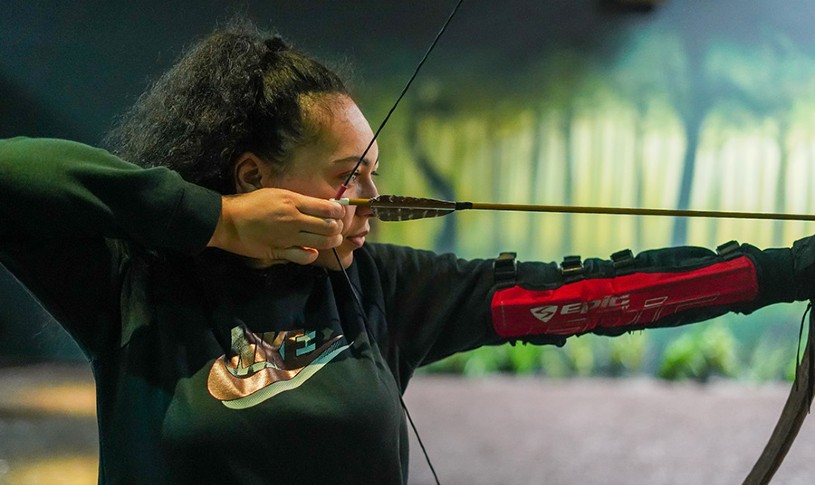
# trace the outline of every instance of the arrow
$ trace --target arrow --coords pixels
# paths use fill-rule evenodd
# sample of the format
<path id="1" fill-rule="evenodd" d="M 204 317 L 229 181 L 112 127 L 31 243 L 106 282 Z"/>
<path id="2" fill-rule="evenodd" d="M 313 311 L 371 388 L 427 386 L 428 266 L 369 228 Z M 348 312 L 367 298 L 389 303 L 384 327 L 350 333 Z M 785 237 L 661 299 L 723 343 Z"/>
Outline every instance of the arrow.
<path id="1" fill-rule="evenodd" d="M 394 221 L 413 220 L 443 216 L 459 210 L 490 210 L 558 213 L 596 214 L 714 218 L 777 220 L 815 221 L 815 215 L 756 212 L 743 212 L 700 210 L 659 209 L 639 208 L 545 205 L 463 202 L 392 195 L 381 195 L 372 199 L 345 198 L 337 200 L 340 204 L 370 207 L 376 217 L 383 221 Z"/>

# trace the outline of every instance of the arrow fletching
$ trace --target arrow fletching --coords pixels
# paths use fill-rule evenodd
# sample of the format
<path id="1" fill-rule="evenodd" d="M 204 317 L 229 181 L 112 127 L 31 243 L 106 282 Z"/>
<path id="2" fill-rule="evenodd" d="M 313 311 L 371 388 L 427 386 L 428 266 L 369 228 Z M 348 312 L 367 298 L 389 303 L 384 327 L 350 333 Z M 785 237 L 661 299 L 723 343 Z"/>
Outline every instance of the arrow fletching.
<path id="1" fill-rule="evenodd" d="M 442 200 L 393 195 L 383 195 L 370 199 L 343 199 L 338 202 L 370 207 L 375 217 L 383 221 L 403 221 L 444 216 L 456 210 L 456 203 Z"/>

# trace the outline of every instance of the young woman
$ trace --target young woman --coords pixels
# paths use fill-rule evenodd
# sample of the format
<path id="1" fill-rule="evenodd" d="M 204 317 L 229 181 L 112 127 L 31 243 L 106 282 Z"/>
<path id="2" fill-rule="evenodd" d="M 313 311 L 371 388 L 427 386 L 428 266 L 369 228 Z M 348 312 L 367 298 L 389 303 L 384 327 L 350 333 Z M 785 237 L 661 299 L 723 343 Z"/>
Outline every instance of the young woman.
<path id="1" fill-rule="evenodd" d="M 336 74 L 277 39 L 239 25 L 216 32 L 193 48 L 143 96 L 111 138 L 114 154 L 67 141 L 17 138 L 0 142 L 0 260 L 39 298 L 85 350 L 97 381 L 101 483 L 404 483 L 407 479 L 408 442 L 401 397 L 416 367 L 477 346 L 518 340 L 562 345 L 568 336 L 589 332 L 614 335 L 634 329 L 699 321 L 729 311 L 749 312 L 767 304 L 811 298 L 815 271 L 815 246 L 809 237 L 786 249 L 763 250 L 731 243 L 716 253 L 701 248 L 677 248 L 565 263 L 516 263 L 512 257 L 470 261 L 397 246 L 365 243 L 371 212 L 329 201 L 373 137 L 368 123 Z M 355 175 L 348 196 L 375 197 L 379 150 L 374 144 Z"/>

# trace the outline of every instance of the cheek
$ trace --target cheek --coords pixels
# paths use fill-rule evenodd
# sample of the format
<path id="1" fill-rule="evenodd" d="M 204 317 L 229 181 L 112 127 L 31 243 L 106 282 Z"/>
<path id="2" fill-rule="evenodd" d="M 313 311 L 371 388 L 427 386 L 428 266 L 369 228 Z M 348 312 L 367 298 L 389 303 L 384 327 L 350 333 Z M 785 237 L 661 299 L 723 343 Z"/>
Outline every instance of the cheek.
<path id="1" fill-rule="evenodd" d="M 329 185 L 316 183 L 309 181 L 305 182 L 301 181 L 289 181 L 278 184 L 275 184 L 274 187 L 291 191 L 311 197 L 327 200 L 334 196 L 335 192 Z"/>
<path id="2" fill-rule="evenodd" d="M 356 212 L 356 207 L 351 207 L 346 208 L 346 212 L 342 219 L 343 223 L 343 234 L 348 234 L 352 227 L 351 227 L 353 222 L 354 216 Z"/>
<path id="3" fill-rule="evenodd" d="M 314 166 L 314 170 L 294 170 L 274 180 L 273 187 L 288 190 L 312 197 L 323 199 L 329 199 L 335 195 L 336 189 L 327 178 L 324 174 L 320 172 Z"/>

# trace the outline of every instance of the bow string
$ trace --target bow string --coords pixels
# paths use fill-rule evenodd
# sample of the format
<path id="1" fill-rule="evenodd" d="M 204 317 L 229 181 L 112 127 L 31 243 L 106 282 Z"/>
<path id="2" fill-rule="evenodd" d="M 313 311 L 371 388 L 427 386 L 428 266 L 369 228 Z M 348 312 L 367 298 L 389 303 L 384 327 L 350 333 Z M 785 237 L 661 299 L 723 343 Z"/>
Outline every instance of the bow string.
<path id="1" fill-rule="evenodd" d="M 340 200 L 348 188 L 348 184 L 352 181 L 362 163 L 382 130 L 414 81 L 422 67 L 446 30 L 462 4 L 463 0 L 458 1 L 425 53 L 395 101 L 378 127 L 372 138 L 347 177 L 339 188 L 333 199 Z M 440 483 L 437 473 L 404 401 L 400 395 L 400 402 L 425 457 L 427 463 L 437 485 Z M 344 275 L 353 295 L 363 321 L 367 320 L 364 308 L 355 288 L 342 263 L 338 252 L 335 247 L 332 250 L 338 264 Z"/>
<path id="2" fill-rule="evenodd" d="M 535 205 L 459 202 L 406 196 L 384 195 L 369 199 L 342 198 L 357 171 L 398 105 L 405 95 L 462 4 L 464 0 L 459 0 L 418 64 L 397 98 L 378 127 L 372 138 L 351 172 L 340 187 L 333 199 L 343 204 L 370 207 L 374 216 L 384 221 L 405 221 L 444 216 L 456 211 L 468 209 L 526 211 L 557 213 L 613 214 L 624 215 L 753 219 L 815 221 L 815 215 L 695 210 Z M 808 412 L 815 393 L 815 348 L 815 317 L 810 313 L 809 333 L 804 355 L 797 367 L 795 379 L 788 399 L 768 443 L 743 484 L 768 484 L 789 450 Z M 439 483 L 438 477 L 420 438 L 419 442 L 436 482 Z M 403 402 L 408 419 L 415 430 L 415 426 Z M 338 253 L 334 250 L 338 263 L 340 262 Z"/>

